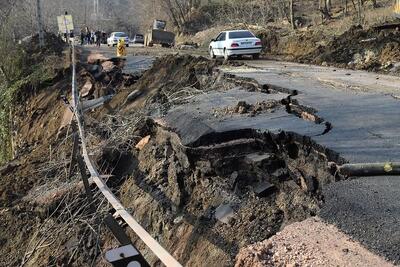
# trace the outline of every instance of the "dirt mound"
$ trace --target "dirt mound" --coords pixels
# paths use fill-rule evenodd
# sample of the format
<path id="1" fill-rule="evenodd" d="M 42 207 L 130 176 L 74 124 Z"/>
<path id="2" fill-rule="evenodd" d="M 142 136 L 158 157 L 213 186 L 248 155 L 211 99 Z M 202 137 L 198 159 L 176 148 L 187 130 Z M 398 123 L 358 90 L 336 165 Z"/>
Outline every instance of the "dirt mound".
<path id="1" fill-rule="evenodd" d="M 266 241 L 252 245 L 241 250 L 237 257 L 236 267 L 284 266 L 364 266 L 393 266 L 392 264 L 366 250 L 361 244 L 351 241 L 350 237 L 344 234 L 332 225 L 328 225 L 318 218 L 311 218 L 302 222 L 289 225 L 285 229 Z"/>
<path id="2" fill-rule="evenodd" d="M 377 71 L 386 71 L 391 69 L 394 63 L 400 62 L 400 54 L 398 51 L 398 44 L 400 41 L 400 32 L 396 30 L 377 30 L 376 28 L 364 29 L 360 26 L 354 26 L 340 35 L 332 38 L 325 35 L 318 31 L 311 30 L 298 33 L 293 36 L 281 37 L 276 47 L 271 47 L 271 53 L 284 56 L 286 60 L 291 60 L 303 63 L 338 66 L 338 67 Z"/>
<path id="3" fill-rule="evenodd" d="M 173 105 L 187 102 L 192 97 L 197 94 L 212 90 L 216 87 L 227 88 L 229 83 L 223 84 L 216 68 L 224 63 L 221 61 L 210 60 L 203 57 L 196 57 L 188 55 L 176 56 L 178 55 L 169 55 L 158 59 L 154 63 L 152 68 L 145 72 L 141 78 L 134 84 L 126 88 L 118 93 L 109 104 L 107 110 L 101 111 L 106 113 L 112 110 L 117 110 L 122 108 L 124 112 L 130 112 L 138 109 L 142 112 L 158 112 L 162 113 Z M 134 92 L 139 96 L 132 101 L 127 101 L 129 95 Z"/>

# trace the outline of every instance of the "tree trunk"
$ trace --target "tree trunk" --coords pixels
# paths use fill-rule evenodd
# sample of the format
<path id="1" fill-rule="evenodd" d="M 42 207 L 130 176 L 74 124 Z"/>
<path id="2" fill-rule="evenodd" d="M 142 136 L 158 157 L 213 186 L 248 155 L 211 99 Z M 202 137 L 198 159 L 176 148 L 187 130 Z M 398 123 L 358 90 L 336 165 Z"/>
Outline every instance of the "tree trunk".
<path id="1" fill-rule="evenodd" d="M 349 164 L 344 164 L 338 168 L 340 174 L 347 176 L 366 176 L 389 175 L 396 175 L 400 174 L 400 162 L 395 162 L 391 163 L 371 163 Z"/>
<path id="2" fill-rule="evenodd" d="M 358 16 L 357 15 L 358 20 L 358 24 L 361 25 L 362 23 L 362 0 L 358 0 L 358 8 L 357 12 Z"/>

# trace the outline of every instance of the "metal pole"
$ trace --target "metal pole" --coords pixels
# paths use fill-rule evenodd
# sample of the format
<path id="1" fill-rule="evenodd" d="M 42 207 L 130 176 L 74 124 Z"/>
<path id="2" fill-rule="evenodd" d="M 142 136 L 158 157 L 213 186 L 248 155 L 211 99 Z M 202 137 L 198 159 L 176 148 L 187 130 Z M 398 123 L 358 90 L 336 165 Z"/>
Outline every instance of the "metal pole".
<path id="1" fill-rule="evenodd" d="M 37 20 L 39 31 L 39 43 L 40 47 L 43 47 L 44 45 L 44 37 L 42 21 L 41 5 L 40 0 L 36 0 L 37 8 Z"/>

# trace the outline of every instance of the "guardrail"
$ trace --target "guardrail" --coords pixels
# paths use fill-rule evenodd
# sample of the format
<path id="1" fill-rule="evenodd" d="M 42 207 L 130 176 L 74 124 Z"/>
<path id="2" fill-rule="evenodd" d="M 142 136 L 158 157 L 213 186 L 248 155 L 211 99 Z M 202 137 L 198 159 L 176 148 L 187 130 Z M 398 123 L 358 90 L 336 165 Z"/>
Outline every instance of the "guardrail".
<path id="1" fill-rule="evenodd" d="M 81 143 L 83 157 L 87 168 L 90 172 L 91 178 L 101 192 L 116 211 L 116 215 L 119 215 L 136 234 L 148 247 L 166 266 L 177 267 L 182 265 L 153 238 L 132 216 L 112 192 L 100 176 L 89 156 L 85 135 L 83 113 L 82 104 L 80 101 L 79 94 L 77 89 L 76 72 L 76 53 L 74 44 L 71 44 L 72 78 L 72 104 L 74 116 L 76 120 L 78 128 L 78 132 Z"/>

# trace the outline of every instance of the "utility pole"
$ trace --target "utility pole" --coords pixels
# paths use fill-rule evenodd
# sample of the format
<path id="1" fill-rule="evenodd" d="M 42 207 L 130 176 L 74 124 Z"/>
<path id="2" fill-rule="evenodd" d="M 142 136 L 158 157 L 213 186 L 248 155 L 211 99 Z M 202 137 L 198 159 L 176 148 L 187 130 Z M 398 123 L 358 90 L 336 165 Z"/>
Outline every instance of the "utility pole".
<path id="1" fill-rule="evenodd" d="M 289 1 L 290 21 L 291 25 L 293 30 L 297 28 L 296 27 L 294 19 L 294 7 L 293 0 L 291 0 Z"/>
<path id="2" fill-rule="evenodd" d="M 94 4 L 93 8 L 94 7 L 93 13 L 94 13 L 96 18 L 98 17 L 99 13 L 99 0 L 92 0 L 94 1 L 93 5 Z"/>
<path id="3" fill-rule="evenodd" d="M 95 22 L 96 26 L 98 24 L 99 12 L 99 0 L 93 0 L 93 18 Z"/>
<path id="4" fill-rule="evenodd" d="M 40 47 L 43 47 L 44 45 L 44 35 L 43 30 L 42 17 L 41 4 L 40 0 L 36 0 L 37 10 L 37 20 L 39 31 L 39 43 Z"/>
<path id="5" fill-rule="evenodd" d="M 362 7 L 363 9 L 362 4 L 362 0 L 358 0 L 358 13 L 357 11 L 358 17 L 358 24 L 361 25 L 362 23 Z"/>

